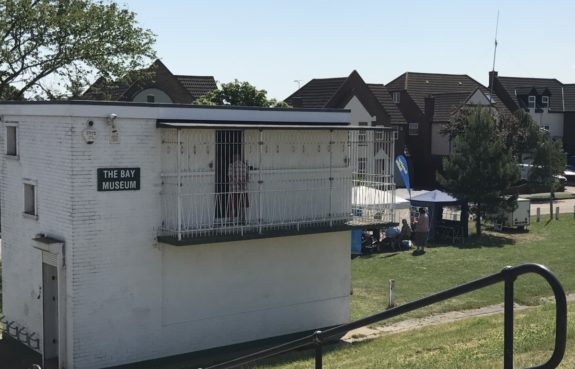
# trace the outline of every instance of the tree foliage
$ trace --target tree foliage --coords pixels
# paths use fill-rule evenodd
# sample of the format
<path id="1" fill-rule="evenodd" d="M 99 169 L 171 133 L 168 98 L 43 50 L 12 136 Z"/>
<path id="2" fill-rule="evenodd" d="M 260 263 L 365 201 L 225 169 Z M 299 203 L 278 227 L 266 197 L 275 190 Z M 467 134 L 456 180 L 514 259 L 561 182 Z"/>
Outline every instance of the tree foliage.
<path id="1" fill-rule="evenodd" d="M 74 0 L 0 0 L 0 97 L 4 99 L 39 98 L 59 98 L 64 92 L 77 94 L 98 75 L 108 79 L 113 79 L 124 75 L 129 71 L 137 70 L 148 64 L 155 54 L 152 48 L 156 38 L 151 31 L 139 27 L 135 19 L 135 14 L 127 9 L 108 1 Z"/>
<path id="2" fill-rule="evenodd" d="M 512 151 L 498 127 L 498 123 L 489 108 L 474 107 L 466 110 L 466 115 L 461 115 L 462 130 L 455 135 L 454 150 L 449 158 L 444 159 L 443 166 L 443 173 L 438 175 L 438 181 L 448 192 L 459 198 L 464 198 L 473 204 L 470 210 L 476 216 L 476 233 L 481 235 L 481 218 L 487 213 L 503 207 L 507 208 L 513 206 L 515 198 L 505 196 L 511 186 L 519 180 L 519 169 L 512 157 Z"/>
<path id="3" fill-rule="evenodd" d="M 511 149 L 513 157 L 518 161 L 521 161 L 523 155 L 531 152 L 541 139 L 540 127 L 531 117 L 526 111 L 519 110 L 514 113 L 510 113 L 503 111 L 498 112 L 496 117 L 494 117 L 496 134 L 502 138 L 507 146 Z M 454 113 L 450 122 L 445 125 L 441 132 L 449 137 L 450 140 L 454 139 L 465 131 L 468 117 L 474 111 L 475 107 L 471 106 L 467 106 L 459 109 Z"/>
<path id="4" fill-rule="evenodd" d="M 211 91 L 195 100 L 193 104 L 202 105 L 220 105 L 243 106 L 270 107 L 289 107 L 289 105 L 282 101 L 279 102 L 275 99 L 267 99 L 267 90 L 259 90 L 248 82 L 241 82 L 236 79 L 233 82 L 225 83 L 218 89 Z"/>

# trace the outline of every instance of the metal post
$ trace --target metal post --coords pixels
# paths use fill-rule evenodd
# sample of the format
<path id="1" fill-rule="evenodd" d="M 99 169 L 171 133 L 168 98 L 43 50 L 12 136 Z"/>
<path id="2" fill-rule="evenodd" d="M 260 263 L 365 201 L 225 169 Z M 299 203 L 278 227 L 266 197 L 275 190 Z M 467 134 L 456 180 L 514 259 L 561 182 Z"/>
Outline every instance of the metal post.
<path id="1" fill-rule="evenodd" d="M 389 293 L 388 308 L 394 307 L 395 305 L 395 280 L 391 279 L 389 281 Z"/>
<path id="2" fill-rule="evenodd" d="M 505 275 L 504 300 L 504 369 L 513 369 L 513 350 L 514 308 L 514 303 L 513 299 L 514 291 L 514 281 L 515 277 L 509 274 Z"/>
<path id="3" fill-rule="evenodd" d="M 541 211 L 539 207 L 536 210 L 536 222 L 540 222 Z"/>
<path id="4" fill-rule="evenodd" d="M 556 207 L 555 212 L 555 216 L 556 220 L 560 220 L 559 219 L 560 208 L 558 207 Z"/>
<path id="5" fill-rule="evenodd" d="M 319 330 L 314 332 L 313 337 L 313 341 L 315 345 L 315 369 L 322 369 L 322 340 L 320 336 L 322 332 L 323 331 Z"/>
<path id="6" fill-rule="evenodd" d="M 315 369 L 322 369 L 322 348 L 321 344 L 316 344 L 315 353 Z"/>
<path id="7" fill-rule="evenodd" d="M 182 237 L 182 194 L 181 171 L 181 157 L 182 153 L 181 138 L 181 129 L 177 128 L 177 132 L 177 190 L 177 237 L 178 241 L 181 241 Z"/>

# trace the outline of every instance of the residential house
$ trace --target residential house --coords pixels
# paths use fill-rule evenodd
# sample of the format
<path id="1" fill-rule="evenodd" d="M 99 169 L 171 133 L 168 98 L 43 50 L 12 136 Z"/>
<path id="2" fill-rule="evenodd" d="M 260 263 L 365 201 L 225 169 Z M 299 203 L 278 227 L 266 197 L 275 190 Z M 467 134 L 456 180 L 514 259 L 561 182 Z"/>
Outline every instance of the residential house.
<path id="1" fill-rule="evenodd" d="M 436 172 L 440 170 L 442 157 L 448 154 L 450 149 L 449 139 L 439 133 L 442 127 L 460 107 L 467 105 L 489 105 L 489 94 L 487 89 L 477 81 L 467 75 L 406 72 L 385 85 L 393 100 L 407 121 L 408 125 L 406 143 L 413 184 L 417 187 L 432 187 L 436 185 Z"/>
<path id="2" fill-rule="evenodd" d="M 564 150 L 571 154 L 575 154 L 575 84 L 564 84 L 556 79 L 546 78 L 507 77 L 499 76 L 497 72 L 490 72 L 489 79 L 494 92 L 510 111 L 515 111 L 521 109 L 529 113 L 535 122 L 539 124 L 541 128 L 549 132 L 551 137 L 563 140 Z"/>
<path id="3" fill-rule="evenodd" d="M 83 95 L 81 99 L 86 100 L 127 101 L 134 102 L 157 103 L 172 103 L 189 104 L 199 97 L 213 90 L 217 89 L 217 85 L 213 76 L 174 75 L 158 58 L 150 67 L 145 70 L 141 71 L 137 78 L 130 80 L 126 78 L 115 81 L 107 81 L 103 77 L 97 80 Z"/>
<path id="4" fill-rule="evenodd" d="M 2 254 L 2 291 L 5 334 L 30 346 L 44 356 L 43 368 L 96 369 L 269 338 L 346 323 L 350 318 L 350 246 L 352 228 L 379 227 L 395 220 L 393 171 L 371 174 L 366 166 L 360 174 L 351 159 L 367 146 L 383 148 L 385 169 L 393 166 L 395 131 L 387 127 L 350 125 L 352 113 L 339 109 L 289 109 L 210 107 L 176 104 L 138 104 L 100 101 L 0 103 Z"/>
<path id="5" fill-rule="evenodd" d="M 392 101 L 384 85 L 380 84 L 366 84 L 357 71 L 353 71 L 348 77 L 335 78 L 313 79 L 285 99 L 287 103 L 296 108 L 342 108 L 350 110 L 351 116 L 351 125 L 359 127 L 391 127 L 396 131 L 398 137 L 393 156 L 403 153 L 405 140 L 406 122 L 403 116 Z M 359 172 L 368 171 L 375 173 L 383 173 L 386 169 L 382 166 L 387 159 L 386 152 L 374 137 L 375 146 L 371 146 L 366 144 L 362 145 L 363 149 L 359 151 L 357 157 L 352 158 Z M 372 133 L 359 133 L 357 141 L 372 140 L 367 135 Z"/>

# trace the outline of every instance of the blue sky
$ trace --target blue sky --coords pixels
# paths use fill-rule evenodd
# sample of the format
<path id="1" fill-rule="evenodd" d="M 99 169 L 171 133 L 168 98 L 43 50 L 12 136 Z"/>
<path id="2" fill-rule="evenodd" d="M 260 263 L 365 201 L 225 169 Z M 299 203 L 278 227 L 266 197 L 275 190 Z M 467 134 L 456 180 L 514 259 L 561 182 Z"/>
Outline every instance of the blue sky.
<path id="1" fill-rule="evenodd" d="M 500 11 L 496 68 L 500 75 L 555 78 L 565 83 L 575 83 L 575 1 L 433 1 L 293 0 L 287 1 L 241 0 L 163 0 L 118 0 L 137 14 L 140 25 L 153 31 L 157 36 L 156 50 L 164 63 L 174 74 L 213 75 L 220 83 L 236 79 L 245 80 L 268 92 L 269 97 L 283 99 L 297 89 L 296 79 L 303 84 L 313 78 L 342 77 L 356 69 L 366 82 L 386 84 L 406 71 L 467 74 L 485 85 L 492 66 L 494 40 L 497 11 Z"/>

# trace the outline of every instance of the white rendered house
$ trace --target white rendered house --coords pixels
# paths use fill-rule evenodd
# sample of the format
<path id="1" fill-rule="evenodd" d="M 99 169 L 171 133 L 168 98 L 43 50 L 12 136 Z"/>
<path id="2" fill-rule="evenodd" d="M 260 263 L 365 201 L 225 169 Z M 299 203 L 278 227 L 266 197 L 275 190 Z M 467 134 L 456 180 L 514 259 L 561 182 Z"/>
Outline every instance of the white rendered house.
<path id="1" fill-rule="evenodd" d="M 123 103 L 0 103 L 2 260 L 4 331 L 42 354 L 47 368 L 100 368 L 219 347 L 345 323 L 349 320 L 350 288 L 350 230 L 355 227 L 372 227 L 394 221 L 393 131 L 381 128 L 349 126 L 350 111 L 240 108 Z M 367 147 L 389 153 L 381 171 L 372 175 L 367 167 L 359 173 L 352 168 L 354 155 Z M 248 174 L 244 189 L 236 190 L 229 173 L 233 160 L 240 160 Z"/>

